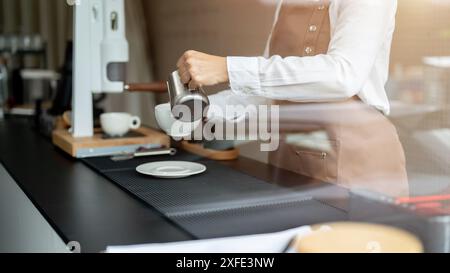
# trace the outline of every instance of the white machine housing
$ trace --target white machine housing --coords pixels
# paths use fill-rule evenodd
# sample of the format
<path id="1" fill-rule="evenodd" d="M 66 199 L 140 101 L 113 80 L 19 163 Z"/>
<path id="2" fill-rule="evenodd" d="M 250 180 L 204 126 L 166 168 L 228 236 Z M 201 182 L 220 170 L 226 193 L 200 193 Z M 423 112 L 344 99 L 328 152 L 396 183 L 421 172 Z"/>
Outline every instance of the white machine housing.
<path id="1" fill-rule="evenodd" d="M 75 137 L 90 137 L 94 135 L 93 114 L 93 94 L 100 93 L 119 93 L 123 92 L 125 83 L 125 66 L 129 59 L 129 47 L 126 39 L 125 22 L 125 15 L 124 0 L 80 0 L 74 8 L 74 56 L 72 110 L 72 135 Z"/>

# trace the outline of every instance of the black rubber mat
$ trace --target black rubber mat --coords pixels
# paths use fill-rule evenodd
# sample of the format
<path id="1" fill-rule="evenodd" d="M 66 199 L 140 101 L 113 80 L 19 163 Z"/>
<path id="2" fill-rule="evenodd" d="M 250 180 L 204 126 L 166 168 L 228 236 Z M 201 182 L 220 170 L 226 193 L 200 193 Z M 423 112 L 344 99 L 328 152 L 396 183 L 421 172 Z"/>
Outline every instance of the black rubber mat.
<path id="1" fill-rule="evenodd" d="M 305 193 L 294 188 L 285 188 L 269 183 L 239 172 L 214 161 L 202 159 L 194 155 L 186 153 L 182 153 L 172 157 L 162 156 L 118 162 L 114 162 L 109 158 L 87 158 L 84 162 L 139 199 L 163 213 L 197 238 L 207 238 L 271 232 L 324 221 L 344 220 L 346 216 L 344 212 L 316 201 Z M 181 160 L 194 161 L 206 165 L 208 171 L 199 175 L 181 179 L 161 179 L 139 174 L 134 170 L 140 164 L 163 160 Z"/>
<path id="2" fill-rule="evenodd" d="M 345 220 L 347 217 L 346 213 L 319 202 L 313 199 L 305 199 L 293 201 L 281 201 L 262 205 L 250 206 L 244 206 L 239 208 L 222 210 L 200 213 L 173 215 L 171 218 L 176 222 L 194 235 L 199 238 L 210 238 L 245 235 L 275 232 L 296 227 L 324 222 L 337 221 Z"/>

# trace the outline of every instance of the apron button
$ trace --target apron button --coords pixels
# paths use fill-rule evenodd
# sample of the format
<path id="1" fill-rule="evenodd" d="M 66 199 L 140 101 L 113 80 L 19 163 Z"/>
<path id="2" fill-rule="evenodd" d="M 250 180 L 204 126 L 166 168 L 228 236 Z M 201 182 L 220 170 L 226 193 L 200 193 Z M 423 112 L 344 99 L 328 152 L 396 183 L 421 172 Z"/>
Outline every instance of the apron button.
<path id="1" fill-rule="evenodd" d="M 317 30 L 317 25 L 310 25 L 308 30 L 310 31 L 308 32 L 316 32 Z"/>
<path id="2" fill-rule="evenodd" d="M 304 50 L 306 54 L 312 54 L 314 50 L 312 47 L 309 46 L 304 49 Z"/>

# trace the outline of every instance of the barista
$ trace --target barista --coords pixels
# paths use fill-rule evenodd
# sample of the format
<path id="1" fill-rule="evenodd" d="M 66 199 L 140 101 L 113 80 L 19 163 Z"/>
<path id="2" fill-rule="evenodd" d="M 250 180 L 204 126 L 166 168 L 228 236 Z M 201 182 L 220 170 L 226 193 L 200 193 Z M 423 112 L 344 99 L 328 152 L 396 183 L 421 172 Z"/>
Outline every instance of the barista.
<path id="1" fill-rule="evenodd" d="M 390 107 L 385 88 L 388 72 L 391 42 L 395 26 L 397 0 L 285 0 L 279 2 L 273 27 L 264 57 L 221 57 L 191 50 L 184 53 L 177 64 L 182 80 L 193 89 L 228 82 L 234 96 L 261 97 L 272 99 L 273 103 L 281 105 L 280 122 L 283 137 L 279 149 L 269 155 L 270 162 L 275 165 L 321 181 L 326 181 L 350 188 L 360 187 L 393 195 L 404 195 L 408 193 L 404 153 L 395 128 L 385 116 L 389 114 Z M 318 145 L 305 145 L 305 139 L 311 139 Z"/>

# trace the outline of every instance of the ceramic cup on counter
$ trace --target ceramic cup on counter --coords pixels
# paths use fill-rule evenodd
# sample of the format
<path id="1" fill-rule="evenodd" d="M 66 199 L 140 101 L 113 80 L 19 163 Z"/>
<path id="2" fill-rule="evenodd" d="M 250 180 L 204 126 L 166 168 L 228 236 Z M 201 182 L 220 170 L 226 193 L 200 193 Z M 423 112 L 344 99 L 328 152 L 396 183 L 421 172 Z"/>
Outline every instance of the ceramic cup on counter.
<path id="1" fill-rule="evenodd" d="M 141 120 L 139 117 L 126 113 L 105 113 L 100 116 L 101 125 L 103 132 L 109 136 L 114 137 L 120 137 L 125 135 L 131 130 L 140 128 L 141 124 Z"/>
<path id="2" fill-rule="evenodd" d="M 155 116 L 157 121 L 160 128 L 170 136 L 182 138 L 191 135 L 194 130 L 200 125 L 202 121 L 198 120 L 194 122 L 185 122 L 175 119 L 172 113 L 170 103 L 165 103 L 167 104 L 162 104 L 155 107 Z"/>

